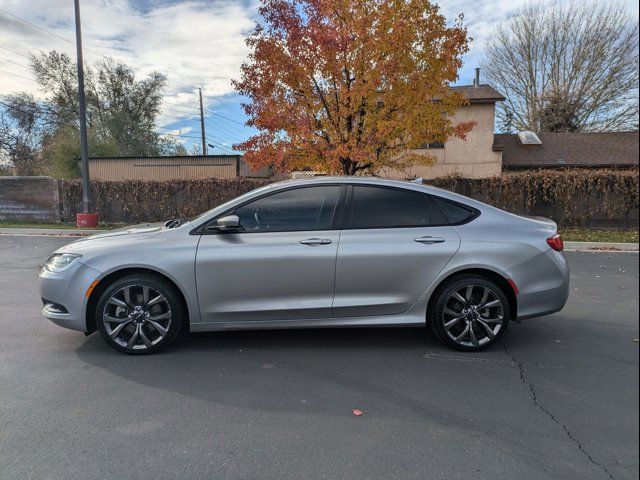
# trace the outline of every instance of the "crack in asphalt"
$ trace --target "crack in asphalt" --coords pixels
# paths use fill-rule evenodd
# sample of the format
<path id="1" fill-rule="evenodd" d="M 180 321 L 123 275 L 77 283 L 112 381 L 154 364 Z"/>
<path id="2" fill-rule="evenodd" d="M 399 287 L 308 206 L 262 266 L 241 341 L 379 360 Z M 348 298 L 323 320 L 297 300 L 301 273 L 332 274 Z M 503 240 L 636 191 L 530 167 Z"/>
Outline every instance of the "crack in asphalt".
<path id="1" fill-rule="evenodd" d="M 527 380 L 524 371 L 524 363 L 517 360 L 504 343 L 501 340 L 500 343 L 506 354 L 513 362 L 518 369 L 521 382 L 529 388 L 534 406 L 536 407 L 545 414 L 555 423 L 562 427 L 566 435 L 577 447 L 582 454 L 594 465 L 603 471 L 610 479 L 615 480 L 615 478 L 604 465 L 594 460 L 590 453 L 586 451 L 581 443 L 573 434 L 566 424 L 562 423 L 555 415 L 539 403 L 536 391 L 533 383 Z"/>

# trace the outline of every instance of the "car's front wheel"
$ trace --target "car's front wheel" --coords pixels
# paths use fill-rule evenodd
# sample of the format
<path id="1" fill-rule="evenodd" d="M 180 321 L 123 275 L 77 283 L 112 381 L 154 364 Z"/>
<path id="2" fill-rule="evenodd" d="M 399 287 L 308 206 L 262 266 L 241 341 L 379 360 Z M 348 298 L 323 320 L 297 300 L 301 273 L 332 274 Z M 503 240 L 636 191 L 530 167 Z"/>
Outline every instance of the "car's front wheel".
<path id="1" fill-rule="evenodd" d="M 148 274 L 132 274 L 115 280 L 101 295 L 96 308 L 96 324 L 102 336 L 108 344 L 117 350 L 131 354 L 143 354 L 155 352 L 165 347 L 174 340 L 180 330 L 185 314 L 181 299 L 174 286 L 159 276 Z"/>
<path id="2" fill-rule="evenodd" d="M 451 279 L 436 293 L 436 297 L 429 312 L 431 327 L 438 338 L 444 343 L 458 350 L 467 351 L 477 351 L 485 349 L 498 342 L 505 332 L 507 328 L 510 315 L 510 309 L 508 299 L 500 287 L 487 278 L 475 275 L 467 275 Z"/>

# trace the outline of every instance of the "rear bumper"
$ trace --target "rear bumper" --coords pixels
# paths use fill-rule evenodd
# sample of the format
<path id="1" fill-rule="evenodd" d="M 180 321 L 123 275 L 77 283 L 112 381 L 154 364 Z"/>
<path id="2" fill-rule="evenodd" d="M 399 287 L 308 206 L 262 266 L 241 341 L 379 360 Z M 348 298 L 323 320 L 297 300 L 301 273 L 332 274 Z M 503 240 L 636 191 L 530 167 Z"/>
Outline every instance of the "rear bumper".
<path id="1" fill-rule="evenodd" d="M 45 306 L 42 310 L 42 315 L 58 325 L 70 329 L 85 332 L 87 331 L 86 318 L 86 308 L 87 300 L 85 293 L 93 281 L 99 277 L 100 272 L 77 261 L 71 268 L 59 273 L 52 273 L 42 268 L 38 278 L 38 283 L 41 299 L 63 306 L 67 313 L 56 312 L 49 310 Z"/>
<path id="2" fill-rule="evenodd" d="M 517 285 L 519 292 L 517 299 L 517 319 L 524 319 L 546 315 L 560 311 L 566 303 L 569 297 L 570 275 L 567 261 L 563 253 L 549 249 L 533 258 L 516 266 L 507 272 Z"/>

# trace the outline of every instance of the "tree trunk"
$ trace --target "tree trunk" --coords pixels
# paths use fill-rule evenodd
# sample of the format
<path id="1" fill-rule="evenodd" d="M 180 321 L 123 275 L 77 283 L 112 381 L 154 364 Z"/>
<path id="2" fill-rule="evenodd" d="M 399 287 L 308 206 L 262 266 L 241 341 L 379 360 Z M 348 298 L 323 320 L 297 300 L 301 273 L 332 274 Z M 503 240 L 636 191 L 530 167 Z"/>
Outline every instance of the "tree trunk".
<path id="1" fill-rule="evenodd" d="M 342 165 L 343 174 L 349 176 L 355 175 L 357 171 L 358 162 L 354 162 L 349 158 L 342 158 L 340 161 Z"/>

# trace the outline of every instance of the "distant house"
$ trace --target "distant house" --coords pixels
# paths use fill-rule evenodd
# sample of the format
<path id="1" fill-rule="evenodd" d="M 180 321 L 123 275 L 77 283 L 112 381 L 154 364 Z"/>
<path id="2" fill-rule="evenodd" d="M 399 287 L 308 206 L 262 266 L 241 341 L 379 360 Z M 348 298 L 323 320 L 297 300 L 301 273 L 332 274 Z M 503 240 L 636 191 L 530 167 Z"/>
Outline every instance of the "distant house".
<path id="1" fill-rule="evenodd" d="M 454 124 L 472 121 L 476 123 L 472 131 L 467 135 L 465 140 L 451 138 L 444 143 L 426 144 L 421 148 L 412 150 L 412 153 L 432 156 L 436 160 L 434 165 L 429 166 L 415 165 L 403 171 L 385 171 L 382 175 L 397 178 L 419 177 L 432 178 L 455 175 L 471 178 L 482 178 L 500 175 L 502 170 L 502 152 L 494 149 L 495 111 L 496 103 L 505 100 L 504 96 L 489 85 L 481 84 L 478 75 L 473 85 L 455 86 L 450 89 L 461 94 L 468 100 L 468 104 L 459 108 L 452 118 Z"/>
<path id="2" fill-rule="evenodd" d="M 547 168 L 625 168 L 638 167 L 639 161 L 639 131 L 625 132 L 579 133 L 542 133 L 535 136 L 540 142 L 528 142 L 523 134 L 495 134 L 494 150 L 502 152 L 502 164 L 504 170 L 517 170 Z"/>

